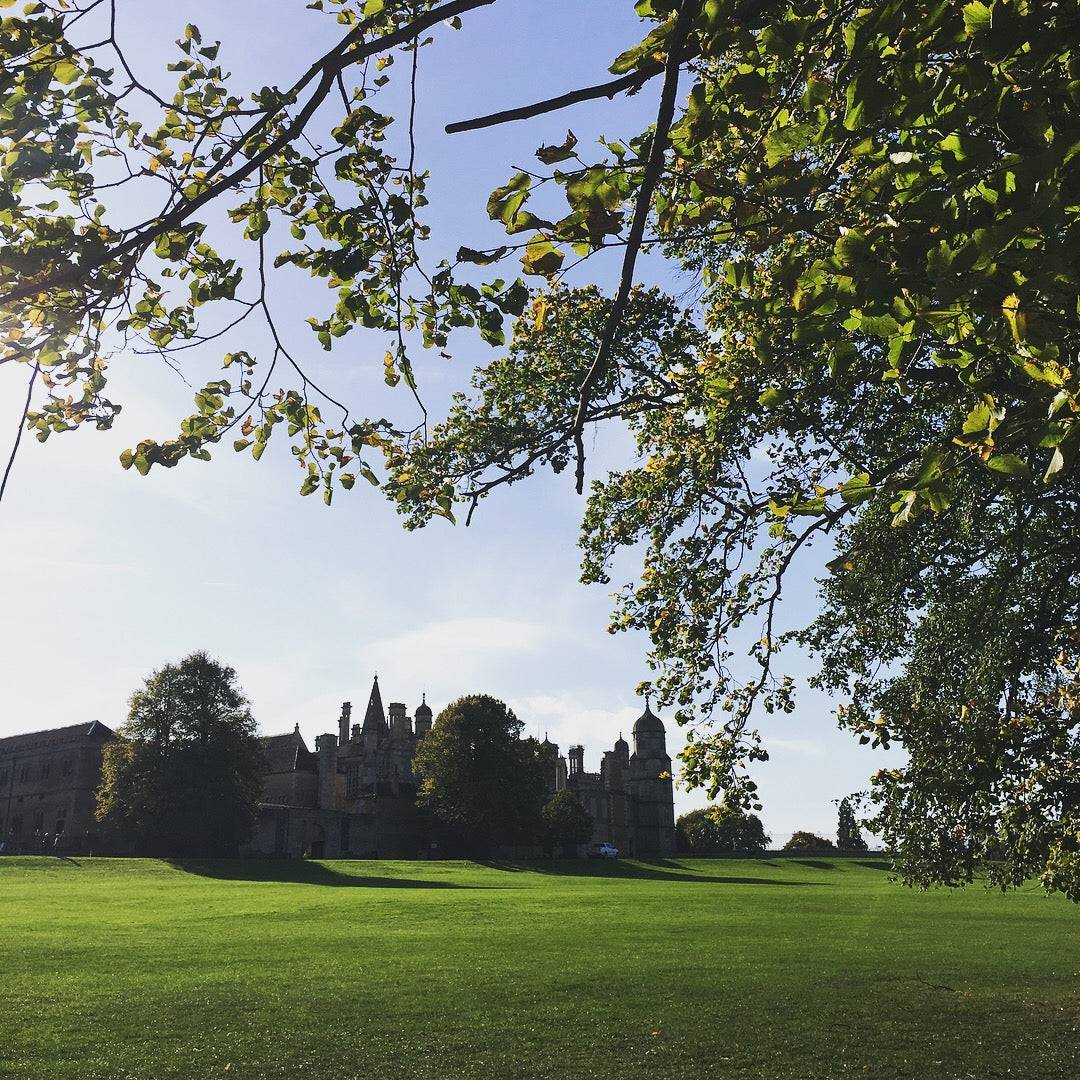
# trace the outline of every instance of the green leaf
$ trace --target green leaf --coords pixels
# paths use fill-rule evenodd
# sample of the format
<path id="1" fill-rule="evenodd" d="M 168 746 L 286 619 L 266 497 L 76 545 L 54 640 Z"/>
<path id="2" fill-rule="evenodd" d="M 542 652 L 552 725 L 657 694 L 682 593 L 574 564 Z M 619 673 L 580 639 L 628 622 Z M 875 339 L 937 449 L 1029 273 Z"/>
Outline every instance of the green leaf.
<path id="1" fill-rule="evenodd" d="M 70 61 L 64 60 L 54 65 L 53 70 L 54 77 L 63 85 L 70 85 L 80 78 L 82 73 L 79 67 Z"/>
<path id="2" fill-rule="evenodd" d="M 857 505 L 872 498 L 876 493 L 876 487 L 870 483 L 869 473 L 861 473 L 843 482 L 840 493 L 843 501 L 849 505 Z"/>
<path id="3" fill-rule="evenodd" d="M 966 33 L 973 36 L 991 29 L 993 21 L 993 13 L 991 7 L 980 0 L 963 5 L 963 15 Z"/>
<path id="4" fill-rule="evenodd" d="M 912 487 L 917 490 L 925 487 L 942 476 L 942 467 L 948 459 L 950 455 L 948 451 L 930 448 L 924 452 L 919 468 L 912 481 Z"/>
<path id="5" fill-rule="evenodd" d="M 1026 461 L 1014 454 L 995 454 L 987 460 L 986 465 L 990 469 L 1008 476 L 1027 479 L 1031 478 L 1032 472 Z"/>

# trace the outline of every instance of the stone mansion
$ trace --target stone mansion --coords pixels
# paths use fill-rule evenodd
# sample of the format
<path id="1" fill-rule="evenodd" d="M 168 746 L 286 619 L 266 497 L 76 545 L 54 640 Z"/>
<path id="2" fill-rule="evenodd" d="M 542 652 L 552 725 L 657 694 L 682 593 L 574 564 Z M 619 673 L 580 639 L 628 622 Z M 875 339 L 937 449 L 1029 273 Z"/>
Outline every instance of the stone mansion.
<path id="1" fill-rule="evenodd" d="M 434 715 L 424 700 L 410 717 L 406 705 L 393 701 L 385 709 L 376 676 L 361 721 L 354 724 L 351 703 L 344 702 L 335 730 L 318 736 L 310 750 L 297 726 L 291 733 L 265 738 L 268 769 L 257 821 L 243 854 L 323 858 L 416 858 L 440 854 L 423 848 L 415 799 L 417 783 L 411 767 L 418 742 L 431 730 Z M 125 848 L 94 819 L 95 794 L 100 781 L 102 747 L 115 736 L 111 729 L 96 722 L 0 739 L 0 839 L 6 852 L 51 852 L 69 854 L 123 854 Z M 664 725 L 648 706 L 632 727 L 633 750 L 621 736 L 602 756 L 598 772 L 585 772 L 583 745 L 570 746 L 565 757 L 549 742 L 555 762 L 550 790 L 569 790 L 594 817 L 594 841 L 614 844 L 626 856 L 666 855 L 674 852 L 673 785 Z"/>

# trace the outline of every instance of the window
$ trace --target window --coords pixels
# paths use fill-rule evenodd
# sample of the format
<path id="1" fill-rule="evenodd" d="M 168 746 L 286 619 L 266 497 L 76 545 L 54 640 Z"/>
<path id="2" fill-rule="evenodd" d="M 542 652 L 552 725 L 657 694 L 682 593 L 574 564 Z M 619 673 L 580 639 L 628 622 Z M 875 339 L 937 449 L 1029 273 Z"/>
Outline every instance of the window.
<path id="1" fill-rule="evenodd" d="M 65 830 L 67 809 L 66 807 L 60 807 L 57 811 L 54 831 L 58 834 L 63 833 Z"/>
<path id="2" fill-rule="evenodd" d="M 0 769 L 0 787 L 5 786 L 8 781 L 8 771 L 5 767 L 4 769 Z"/>
<path id="3" fill-rule="evenodd" d="M 44 829 L 44 810 L 38 810 L 34 812 L 34 833 L 41 833 Z"/>
<path id="4" fill-rule="evenodd" d="M 30 770 L 30 765 L 23 765 L 20 771 L 20 782 L 24 783 L 29 780 Z"/>
<path id="5" fill-rule="evenodd" d="M 41 764 L 41 779 L 45 780 L 49 777 L 51 765 L 48 761 Z"/>
<path id="6" fill-rule="evenodd" d="M 346 797 L 351 798 L 355 798 L 361 795 L 361 772 L 359 766 L 349 766 L 346 775 Z"/>
<path id="7" fill-rule="evenodd" d="M 71 759 L 68 759 L 64 761 L 62 768 L 62 774 L 64 778 L 70 777 L 73 768 Z"/>
<path id="8" fill-rule="evenodd" d="M 22 814 L 16 814 L 12 816 L 11 823 L 11 835 L 17 837 L 21 835 L 22 831 Z"/>

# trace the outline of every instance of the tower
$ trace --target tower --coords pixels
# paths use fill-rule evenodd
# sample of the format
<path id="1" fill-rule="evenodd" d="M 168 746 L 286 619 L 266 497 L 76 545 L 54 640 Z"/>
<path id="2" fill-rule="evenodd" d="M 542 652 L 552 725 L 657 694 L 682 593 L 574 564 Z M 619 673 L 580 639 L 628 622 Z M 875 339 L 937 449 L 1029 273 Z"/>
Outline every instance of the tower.
<path id="1" fill-rule="evenodd" d="M 627 794 L 631 797 L 633 808 L 633 828 L 636 852 L 670 853 L 674 851 L 675 843 L 673 784 L 671 772 L 671 760 L 666 750 L 666 735 L 664 725 L 646 702 L 645 712 L 636 720 L 632 733 L 634 751 L 629 759 L 625 780 Z"/>

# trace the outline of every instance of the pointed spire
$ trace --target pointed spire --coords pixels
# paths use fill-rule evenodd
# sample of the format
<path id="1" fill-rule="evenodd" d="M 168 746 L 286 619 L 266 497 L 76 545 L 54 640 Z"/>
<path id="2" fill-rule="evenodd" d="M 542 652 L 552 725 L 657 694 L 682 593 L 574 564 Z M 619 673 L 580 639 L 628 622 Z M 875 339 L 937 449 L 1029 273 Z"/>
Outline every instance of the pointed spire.
<path id="1" fill-rule="evenodd" d="M 388 732 L 387 724 L 378 682 L 377 674 L 374 678 L 373 685 L 366 710 L 362 728 L 362 733 L 367 734 L 374 731 L 381 732 Z"/>

